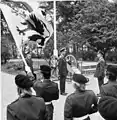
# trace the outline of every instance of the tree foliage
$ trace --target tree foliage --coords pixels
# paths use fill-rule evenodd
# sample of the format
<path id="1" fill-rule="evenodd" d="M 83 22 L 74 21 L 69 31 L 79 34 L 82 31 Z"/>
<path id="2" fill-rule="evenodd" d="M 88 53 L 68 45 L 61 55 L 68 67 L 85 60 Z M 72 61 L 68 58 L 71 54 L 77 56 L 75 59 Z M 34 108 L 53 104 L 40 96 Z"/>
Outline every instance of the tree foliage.
<path id="1" fill-rule="evenodd" d="M 81 45 L 85 43 L 86 44 L 87 42 L 88 47 L 89 47 L 96 51 L 101 50 L 105 53 L 109 50 L 116 46 L 117 49 L 117 5 L 116 3 L 114 4 L 108 2 L 108 0 L 82 0 L 78 1 L 66 1 L 60 2 L 60 0 L 57 4 L 57 20 L 58 22 L 57 31 L 61 31 L 65 37 L 69 32 L 70 30 L 71 35 L 68 40 L 72 40 L 76 43 L 78 43 Z"/>

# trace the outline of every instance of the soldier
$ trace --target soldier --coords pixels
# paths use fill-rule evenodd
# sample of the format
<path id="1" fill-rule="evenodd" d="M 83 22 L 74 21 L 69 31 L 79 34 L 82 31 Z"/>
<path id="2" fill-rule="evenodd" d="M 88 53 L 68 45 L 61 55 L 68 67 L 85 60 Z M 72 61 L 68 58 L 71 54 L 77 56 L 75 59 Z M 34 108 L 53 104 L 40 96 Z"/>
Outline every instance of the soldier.
<path id="1" fill-rule="evenodd" d="M 60 93 L 61 95 L 65 95 L 68 93 L 65 93 L 65 83 L 68 72 L 67 67 L 67 63 L 65 58 L 66 52 L 66 48 L 62 48 L 60 51 L 60 55 L 61 54 L 59 58 L 58 65 L 59 74 L 60 80 Z"/>
<path id="2" fill-rule="evenodd" d="M 117 98 L 117 80 L 116 82 L 117 78 L 117 67 L 116 67 L 112 65 L 108 65 L 107 68 L 106 74 L 108 81 L 106 84 L 102 85 L 101 90 L 101 95 L 104 96 L 111 96 Z"/>
<path id="3" fill-rule="evenodd" d="M 103 55 L 101 51 L 100 50 L 97 54 L 98 59 L 99 59 L 98 63 L 96 67 L 96 71 L 94 75 L 94 77 L 97 77 L 98 81 L 99 91 L 101 89 L 101 85 L 104 84 L 105 70 L 105 60 L 103 59 Z M 99 94 L 100 96 L 100 93 Z"/>
<path id="4" fill-rule="evenodd" d="M 46 117 L 46 107 L 43 99 L 39 97 L 33 96 L 32 94 L 31 87 L 33 86 L 33 82 L 30 80 L 29 79 L 27 76 L 19 74 L 15 78 L 15 84 L 16 82 L 18 92 L 19 98 L 7 106 L 7 120 L 38 120 L 36 119 L 41 120 L 47 120 Z"/>
<path id="5" fill-rule="evenodd" d="M 34 72 L 33 66 L 32 55 L 29 51 L 26 56 L 26 60 L 25 58 L 27 64 L 29 67 L 35 79 L 36 79 L 36 74 Z M 24 64 L 24 69 L 26 73 L 27 74 L 28 74 L 26 69 Z"/>
<path id="6" fill-rule="evenodd" d="M 53 112 L 54 108 L 52 102 L 53 100 L 57 100 L 59 97 L 59 93 L 58 84 L 50 80 L 51 74 L 51 69 L 50 67 L 46 65 L 42 65 L 41 67 L 40 65 L 41 74 L 42 72 L 43 80 L 41 81 L 37 80 L 34 84 L 33 87 L 35 91 L 37 96 L 41 96 L 44 100 L 46 105 L 46 109 L 48 118 L 48 120 L 53 120 Z"/>
<path id="7" fill-rule="evenodd" d="M 89 79 L 80 74 L 74 74 L 73 77 L 73 85 L 75 89 L 75 92 L 69 95 L 66 99 L 64 109 L 64 120 L 72 120 L 76 118 L 78 119 L 76 120 L 90 120 L 90 116 L 89 118 L 88 114 L 93 114 L 91 113 L 97 112 L 97 103 L 98 99 L 97 98 L 92 90 L 87 90 L 85 89 L 87 81 L 88 83 Z"/>

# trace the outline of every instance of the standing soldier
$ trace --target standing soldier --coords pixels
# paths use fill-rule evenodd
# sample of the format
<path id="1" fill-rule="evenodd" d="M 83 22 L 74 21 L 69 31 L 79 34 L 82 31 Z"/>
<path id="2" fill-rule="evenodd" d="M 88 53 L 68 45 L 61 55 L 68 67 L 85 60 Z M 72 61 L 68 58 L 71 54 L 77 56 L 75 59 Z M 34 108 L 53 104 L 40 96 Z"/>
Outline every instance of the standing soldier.
<path id="1" fill-rule="evenodd" d="M 7 120 L 47 120 L 46 115 L 46 107 L 43 99 L 39 97 L 37 97 L 33 95 L 32 94 L 31 87 L 33 86 L 33 82 L 27 77 L 29 76 L 22 75 L 20 74 L 15 77 L 15 84 L 16 82 L 18 92 L 19 98 L 7 106 Z"/>
<path id="2" fill-rule="evenodd" d="M 73 85 L 75 89 L 75 92 L 69 95 L 66 99 L 64 109 L 64 120 L 72 120 L 76 118 L 78 120 L 90 120 L 90 117 L 87 115 L 97 112 L 97 103 L 98 99 L 97 98 L 92 90 L 87 90 L 85 89 L 86 85 L 86 83 L 90 80 L 84 76 L 80 74 L 74 74 L 73 77 Z"/>
<path id="3" fill-rule="evenodd" d="M 35 82 L 33 87 L 36 93 L 36 95 L 42 97 L 44 99 L 46 106 L 47 115 L 48 119 L 46 120 L 53 120 L 53 112 L 54 108 L 52 102 L 53 100 L 57 100 L 59 97 L 59 93 L 58 84 L 50 80 L 51 74 L 51 69 L 50 67 L 46 65 L 42 65 L 41 67 L 40 65 L 40 69 L 42 74 L 43 80 L 41 81 L 38 80 Z"/>
<path id="4" fill-rule="evenodd" d="M 25 58 L 27 64 L 29 67 L 35 79 L 36 79 L 36 74 L 34 72 L 33 66 L 32 55 L 29 51 L 26 56 L 26 60 Z M 26 73 L 27 74 L 28 74 L 26 68 L 25 64 L 24 67 L 24 69 Z"/>
<path id="5" fill-rule="evenodd" d="M 97 54 L 98 59 L 99 59 L 98 63 L 96 67 L 96 71 L 94 75 L 94 77 L 97 77 L 98 81 L 99 90 L 101 91 L 101 85 L 104 84 L 105 70 L 105 61 L 103 57 L 103 55 L 101 51 L 100 50 Z M 100 93 L 99 94 L 100 96 Z"/>
<path id="6" fill-rule="evenodd" d="M 62 48 L 60 51 L 60 55 L 58 63 L 58 67 L 60 80 L 60 93 L 61 95 L 65 95 L 68 93 L 65 93 L 65 83 L 68 72 L 67 67 L 67 63 L 65 58 L 66 52 L 66 48 Z"/>

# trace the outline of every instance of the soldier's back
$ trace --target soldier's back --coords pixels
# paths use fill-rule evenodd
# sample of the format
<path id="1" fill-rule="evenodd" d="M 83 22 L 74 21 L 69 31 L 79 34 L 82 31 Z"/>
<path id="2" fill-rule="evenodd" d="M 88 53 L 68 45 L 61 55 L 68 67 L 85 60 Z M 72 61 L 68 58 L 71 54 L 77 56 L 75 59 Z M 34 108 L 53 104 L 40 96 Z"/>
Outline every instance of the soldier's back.
<path id="1" fill-rule="evenodd" d="M 17 120 L 17 119 L 20 120 L 38 120 L 36 119 L 40 120 L 44 120 L 45 118 L 45 104 L 43 99 L 39 97 L 27 95 L 28 96 L 20 97 L 20 98 L 13 102 L 9 105 L 8 104 L 7 110 L 7 114 L 11 114 L 14 118 L 14 120 L 16 119 Z M 9 118 L 8 120 L 10 120 Z"/>
<path id="2" fill-rule="evenodd" d="M 117 98 L 117 82 L 109 82 L 101 86 L 101 95 L 111 96 Z"/>

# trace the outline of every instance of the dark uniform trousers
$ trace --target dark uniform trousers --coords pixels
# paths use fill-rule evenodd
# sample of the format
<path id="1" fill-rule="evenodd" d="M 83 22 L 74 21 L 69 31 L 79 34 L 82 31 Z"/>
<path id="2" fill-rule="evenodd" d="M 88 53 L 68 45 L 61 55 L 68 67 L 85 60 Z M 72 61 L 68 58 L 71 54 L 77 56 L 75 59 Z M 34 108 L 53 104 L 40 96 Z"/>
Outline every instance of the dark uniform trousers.
<path id="1" fill-rule="evenodd" d="M 39 97 L 28 95 L 24 95 L 26 96 L 21 97 L 7 106 L 7 120 L 38 120 L 36 119 L 41 120 L 47 120 L 46 113 L 46 107 L 43 99 Z"/>
<path id="2" fill-rule="evenodd" d="M 65 88 L 66 76 L 61 75 L 60 78 L 60 92 L 63 93 L 65 92 Z"/>
<path id="3" fill-rule="evenodd" d="M 59 73 L 60 79 L 60 93 L 64 93 L 65 91 L 65 83 L 68 72 L 67 67 L 67 63 L 65 59 L 66 58 L 60 58 L 58 64 Z"/>
<path id="4" fill-rule="evenodd" d="M 38 96 L 40 96 L 44 99 L 46 106 L 46 110 L 47 120 L 53 120 L 53 115 L 54 107 L 52 103 L 52 100 L 57 100 L 59 97 L 59 93 L 58 84 L 52 81 L 48 80 L 44 80 L 43 82 L 39 81 L 37 81 L 35 82 L 33 87 L 36 92 L 37 97 Z"/>

